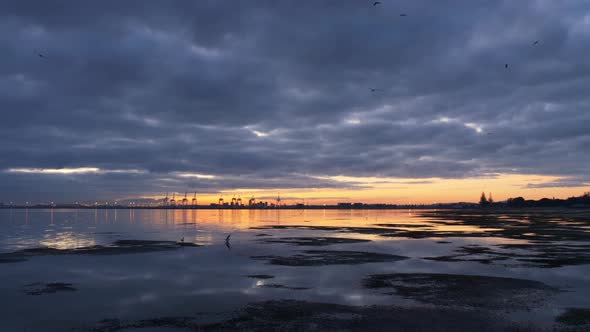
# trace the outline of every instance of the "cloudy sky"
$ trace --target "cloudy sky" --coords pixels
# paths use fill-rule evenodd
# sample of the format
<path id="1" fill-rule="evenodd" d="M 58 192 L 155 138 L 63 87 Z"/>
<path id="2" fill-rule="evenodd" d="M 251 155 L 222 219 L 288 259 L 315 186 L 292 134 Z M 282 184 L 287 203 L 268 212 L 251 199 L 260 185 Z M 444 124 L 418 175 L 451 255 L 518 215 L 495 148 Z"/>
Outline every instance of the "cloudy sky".
<path id="1" fill-rule="evenodd" d="M 280 191 L 284 197 L 328 202 L 348 200 L 395 202 L 427 202 L 477 199 L 482 190 L 495 192 L 498 199 L 519 195 L 530 197 L 574 195 L 590 190 L 590 3 L 586 0 L 489 1 L 385 0 L 378 6 L 364 0 L 280 1 L 192 1 L 114 1 L 21 1 L 0 2 L 0 201 L 59 201 L 153 197 L 169 192 L 195 192 L 206 201 L 220 195 L 271 196 Z"/>

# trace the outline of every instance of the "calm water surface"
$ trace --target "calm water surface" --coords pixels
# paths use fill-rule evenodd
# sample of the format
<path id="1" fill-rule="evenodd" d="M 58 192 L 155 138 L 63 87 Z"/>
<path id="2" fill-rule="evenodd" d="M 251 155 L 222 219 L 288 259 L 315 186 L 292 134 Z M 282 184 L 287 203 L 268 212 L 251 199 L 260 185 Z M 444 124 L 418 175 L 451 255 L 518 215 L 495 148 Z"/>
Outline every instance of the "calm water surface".
<path id="1" fill-rule="evenodd" d="M 384 237 L 377 234 L 345 233 L 334 230 L 300 229 L 251 229 L 262 227 L 287 225 L 357 227 L 373 227 L 377 224 L 399 224 L 401 228 L 412 229 L 412 224 L 424 224 L 450 232 L 483 232 L 484 227 L 431 224 L 431 220 L 419 216 L 416 211 L 343 210 L 60 210 L 0 210 L 0 253 L 42 246 L 63 249 L 112 244 L 121 239 L 177 241 L 183 237 L 185 241 L 204 245 L 160 252 L 114 255 L 51 255 L 34 257 L 24 262 L 0 264 L 0 319 L 3 331 L 63 331 L 90 326 L 105 318 L 136 319 L 170 316 L 187 316 L 202 315 L 204 321 L 224 319 L 227 313 L 251 302 L 273 299 L 292 299 L 353 305 L 392 304 L 420 305 L 414 301 L 363 288 L 361 282 L 367 275 L 376 273 L 427 272 L 513 277 L 540 281 L 568 291 L 559 294 L 543 307 L 529 311 L 507 313 L 514 319 L 548 323 L 566 307 L 590 307 L 590 265 L 574 265 L 552 268 L 483 264 L 476 262 L 446 262 L 426 260 L 422 258 L 449 254 L 459 246 L 473 244 L 520 243 L 524 240 L 489 237 L 434 237 L 419 239 Z M 250 258 L 259 255 L 277 255 L 288 256 L 307 249 L 368 251 L 406 256 L 410 259 L 393 262 L 352 265 L 333 265 L 304 267 L 279 266 Z M 370 242 L 311 247 L 282 243 L 265 243 L 260 240 L 294 236 L 316 237 L 325 236 L 366 239 Z M 78 291 L 29 296 L 22 290 L 27 284 L 36 283 L 62 282 L 73 283 Z M 305 290 L 296 290 L 262 287 L 267 283 L 309 288 Z M 274 275 L 273 279 L 252 279 L 244 276 L 256 274 Z M 231 233 L 231 248 L 226 247 L 224 240 Z M 437 243 L 441 239 L 452 243 Z"/>

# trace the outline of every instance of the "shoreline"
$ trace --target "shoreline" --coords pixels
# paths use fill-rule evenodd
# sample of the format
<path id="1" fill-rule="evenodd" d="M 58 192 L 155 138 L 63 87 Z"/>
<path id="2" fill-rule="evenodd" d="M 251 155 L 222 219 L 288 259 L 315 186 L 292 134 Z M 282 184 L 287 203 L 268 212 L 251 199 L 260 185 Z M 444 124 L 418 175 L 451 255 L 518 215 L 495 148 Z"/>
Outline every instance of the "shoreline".
<path id="1" fill-rule="evenodd" d="M 487 211 L 493 212 L 497 211 L 526 210 L 554 210 L 558 209 L 577 210 L 583 210 L 590 209 L 590 206 L 557 206 L 553 207 L 535 206 L 511 207 L 506 206 L 492 207 L 466 206 L 458 206 L 452 205 L 413 205 L 409 206 L 375 205 L 366 205 L 361 207 L 322 206 L 309 205 L 303 206 L 257 207 L 241 206 L 237 207 L 231 206 L 178 206 L 174 207 L 152 206 L 83 206 L 63 205 L 21 206 L 0 206 L 0 210 L 4 210 L 17 209 L 21 210 L 25 209 L 76 209 L 93 210 L 97 209 L 104 210 L 434 210 L 464 210 Z"/>

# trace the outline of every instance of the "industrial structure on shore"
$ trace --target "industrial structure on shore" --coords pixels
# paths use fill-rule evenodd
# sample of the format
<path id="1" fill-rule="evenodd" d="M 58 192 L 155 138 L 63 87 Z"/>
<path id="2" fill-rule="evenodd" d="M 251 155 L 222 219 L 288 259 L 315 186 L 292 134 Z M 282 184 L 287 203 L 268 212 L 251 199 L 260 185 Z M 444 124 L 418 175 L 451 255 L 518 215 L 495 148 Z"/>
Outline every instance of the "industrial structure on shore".
<path id="1" fill-rule="evenodd" d="M 274 202 L 262 201 L 257 201 L 253 195 L 248 201 L 246 205 L 240 196 L 236 197 L 235 195 L 229 200 L 226 201 L 222 196 L 218 199 L 217 203 L 211 203 L 209 207 L 230 208 L 268 208 L 281 207 L 281 201 L 280 194 L 277 194 L 277 198 Z M 168 208 L 194 208 L 198 207 L 198 201 L 195 193 L 189 204 L 186 191 L 182 199 L 176 199 L 176 195 L 174 192 L 171 199 L 167 192 L 161 203 L 161 207 Z"/>

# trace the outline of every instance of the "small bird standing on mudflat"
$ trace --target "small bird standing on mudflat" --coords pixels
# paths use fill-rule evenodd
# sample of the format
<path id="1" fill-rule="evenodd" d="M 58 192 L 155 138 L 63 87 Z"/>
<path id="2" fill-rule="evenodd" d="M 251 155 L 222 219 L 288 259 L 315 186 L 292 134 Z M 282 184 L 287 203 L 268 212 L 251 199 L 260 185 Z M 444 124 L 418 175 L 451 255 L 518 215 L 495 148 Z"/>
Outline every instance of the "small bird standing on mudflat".
<path id="1" fill-rule="evenodd" d="M 227 248 L 231 250 L 230 240 L 231 234 L 231 233 L 226 237 L 225 242 L 225 244 Z"/>

